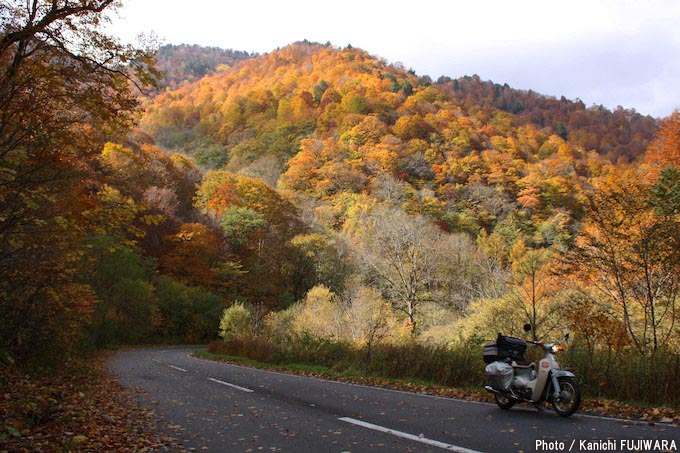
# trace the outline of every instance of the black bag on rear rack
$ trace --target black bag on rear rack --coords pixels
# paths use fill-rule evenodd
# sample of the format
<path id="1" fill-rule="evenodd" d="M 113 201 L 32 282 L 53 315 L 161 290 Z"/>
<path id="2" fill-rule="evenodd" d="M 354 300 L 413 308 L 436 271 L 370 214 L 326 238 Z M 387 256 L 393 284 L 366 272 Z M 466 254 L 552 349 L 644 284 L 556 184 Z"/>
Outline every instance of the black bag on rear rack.
<path id="1" fill-rule="evenodd" d="M 499 334 L 496 343 L 498 351 L 498 356 L 499 360 L 505 359 L 520 360 L 525 360 L 524 355 L 527 349 L 527 344 L 523 339 L 506 336 Z"/>

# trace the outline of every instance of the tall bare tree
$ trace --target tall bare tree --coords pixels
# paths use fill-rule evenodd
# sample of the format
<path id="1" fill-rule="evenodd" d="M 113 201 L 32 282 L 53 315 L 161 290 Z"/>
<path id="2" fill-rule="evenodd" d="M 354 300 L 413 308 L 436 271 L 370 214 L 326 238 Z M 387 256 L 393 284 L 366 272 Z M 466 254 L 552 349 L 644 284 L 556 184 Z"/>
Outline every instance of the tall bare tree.
<path id="1" fill-rule="evenodd" d="M 379 207 L 363 220 L 364 224 L 357 230 L 360 237 L 358 251 L 361 263 L 370 282 L 380 289 L 396 310 L 404 314 L 411 332 L 416 333 L 418 310 L 425 301 L 451 305 L 457 302 L 451 289 L 457 282 L 451 264 L 459 261 L 458 254 L 465 252 L 449 236 L 425 218 L 420 216 L 412 216 L 395 207 Z"/>

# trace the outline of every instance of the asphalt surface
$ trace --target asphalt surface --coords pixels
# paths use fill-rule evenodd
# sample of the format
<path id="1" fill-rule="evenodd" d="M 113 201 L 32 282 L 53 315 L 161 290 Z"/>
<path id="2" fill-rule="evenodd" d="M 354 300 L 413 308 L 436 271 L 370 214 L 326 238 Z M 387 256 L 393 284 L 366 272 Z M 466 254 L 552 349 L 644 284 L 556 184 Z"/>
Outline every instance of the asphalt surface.
<path id="1" fill-rule="evenodd" d="M 124 385 L 143 390 L 137 393 L 141 404 L 151 407 L 162 420 L 161 426 L 168 435 L 180 440 L 188 450 L 218 452 L 279 451 L 292 452 L 402 452 L 451 451 L 465 453 L 480 452 L 599 451 L 663 451 L 664 440 L 668 451 L 676 451 L 680 444 L 680 428 L 665 424 L 653 424 L 577 415 L 567 418 L 560 417 L 550 410 L 539 412 L 532 407 L 518 406 L 509 411 L 500 410 L 495 404 L 478 403 L 335 382 L 207 361 L 191 357 L 192 349 L 145 349 L 118 352 L 110 361 L 110 367 Z"/>

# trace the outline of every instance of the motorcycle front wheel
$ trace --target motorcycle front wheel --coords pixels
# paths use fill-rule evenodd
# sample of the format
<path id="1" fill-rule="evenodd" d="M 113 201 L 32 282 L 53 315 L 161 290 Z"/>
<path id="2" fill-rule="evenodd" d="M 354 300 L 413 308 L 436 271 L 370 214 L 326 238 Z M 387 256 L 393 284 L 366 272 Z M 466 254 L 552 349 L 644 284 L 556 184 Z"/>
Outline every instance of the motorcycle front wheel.
<path id="1" fill-rule="evenodd" d="M 559 378 L 559 394 L 558 398 L 552 401 L 555 412 L 562 417 L 569 417 L 577 411 L 580 405 L 581 399 L 580 389 L 577 383 L 571 378 Z"/>
<path id="2" fill-rule="evenodd" d="M 516 400 L 510 398 L 503 395 L 498 394 L 494 394 L 495 401 L 498 406 L 502 409 L 507 410 L 511 408 L 515 405 L 516 401 Z"/>

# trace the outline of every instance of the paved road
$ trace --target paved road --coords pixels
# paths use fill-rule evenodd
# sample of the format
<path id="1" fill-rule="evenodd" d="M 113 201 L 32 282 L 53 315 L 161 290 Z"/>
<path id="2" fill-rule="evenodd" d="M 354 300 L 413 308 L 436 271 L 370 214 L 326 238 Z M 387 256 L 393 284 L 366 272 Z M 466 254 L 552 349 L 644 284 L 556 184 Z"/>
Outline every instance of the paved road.
<path id="1" fill-rule="evenodd" d="M 191 357 L 191 349 L 146 349 L 119 352 L 111 360 L 111 368 L 125 385 L 141 388 L 141 402 L 154 408 L 165 420 L 168 434 L 181 440 L 184 446 L 201 451 L 227 452 L 266 451 L 309 452 L 423 452 L 427 451 L 494 452 L 578 451 L 627 451 L 640 444 L 620 442 L 637 440 L 674 442 L 680 448 L 680 429 L 664 424 L 652 425 L 577 415 L 564 419 L 550 411 L 538 412 L 533 408 L 517 407 L 504 412 L 493 404 L 469 402 L 308 378 L 206 361 Z"/>

